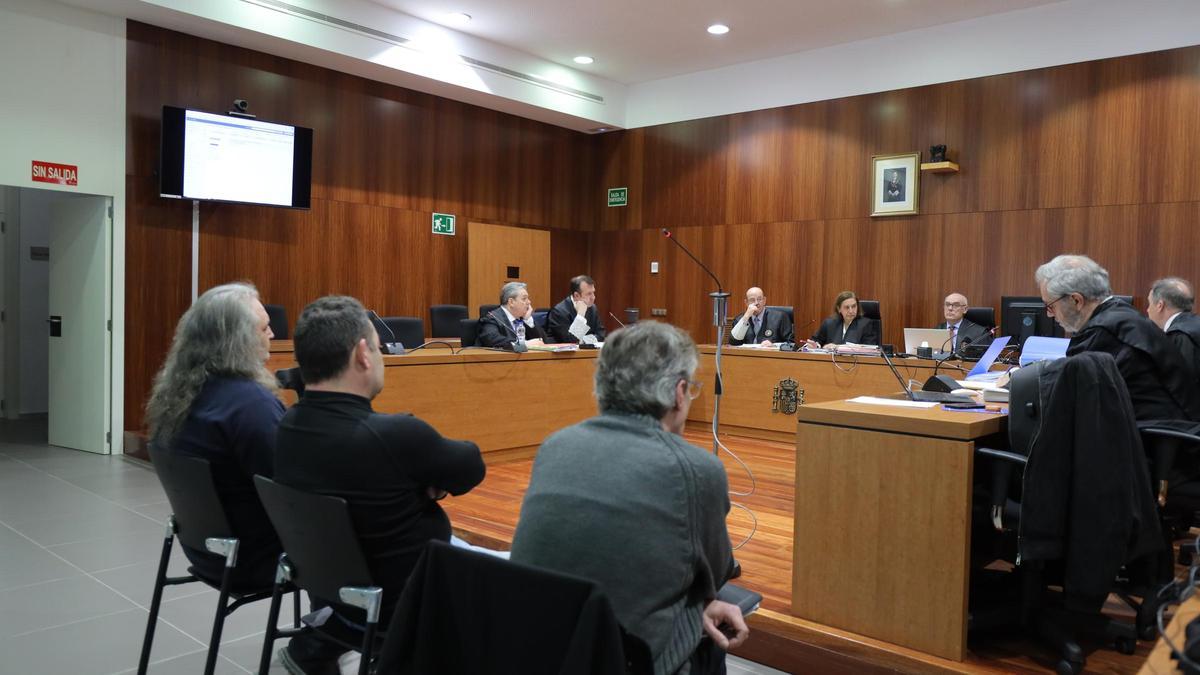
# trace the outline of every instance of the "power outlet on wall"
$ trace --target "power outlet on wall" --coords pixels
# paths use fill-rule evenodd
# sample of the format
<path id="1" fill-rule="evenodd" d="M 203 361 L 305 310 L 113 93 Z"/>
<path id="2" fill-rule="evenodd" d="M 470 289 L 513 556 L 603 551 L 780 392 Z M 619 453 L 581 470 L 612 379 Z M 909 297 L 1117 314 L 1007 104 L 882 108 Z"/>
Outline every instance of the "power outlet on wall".
<path id="1" fill-rule="evenodd" d="M 652 308 L 651 313 L 652 316 L 666 316 L 668 311 L 664 308 Z"/>

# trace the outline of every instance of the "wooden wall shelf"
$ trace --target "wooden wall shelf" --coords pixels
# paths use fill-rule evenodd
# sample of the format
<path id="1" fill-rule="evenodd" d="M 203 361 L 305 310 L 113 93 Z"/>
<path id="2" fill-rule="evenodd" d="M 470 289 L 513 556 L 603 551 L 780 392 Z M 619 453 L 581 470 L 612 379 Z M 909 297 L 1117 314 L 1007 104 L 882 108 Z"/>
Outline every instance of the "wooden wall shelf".
<path id="1" fill-rule="evenodd" d="M 959 170 L 959 165 L 954 162 L 946 161 L 942 162 L 938 162 L 920 163 L 920 171 L 928 171 L 934 173 L 957 173 Z"/>

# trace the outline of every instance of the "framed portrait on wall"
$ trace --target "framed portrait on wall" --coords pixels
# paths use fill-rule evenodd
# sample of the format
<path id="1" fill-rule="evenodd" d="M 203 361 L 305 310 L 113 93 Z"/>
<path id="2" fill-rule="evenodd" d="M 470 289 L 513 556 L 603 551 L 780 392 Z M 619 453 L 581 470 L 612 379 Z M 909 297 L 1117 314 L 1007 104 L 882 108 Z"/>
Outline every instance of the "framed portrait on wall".
<path id="1" fill-rule="evenodd" d="M 871 216 L 909 215 L 918 213 L 920 161 L 920 152 L 900 154 L 872 156 L 872 205 Z"/>

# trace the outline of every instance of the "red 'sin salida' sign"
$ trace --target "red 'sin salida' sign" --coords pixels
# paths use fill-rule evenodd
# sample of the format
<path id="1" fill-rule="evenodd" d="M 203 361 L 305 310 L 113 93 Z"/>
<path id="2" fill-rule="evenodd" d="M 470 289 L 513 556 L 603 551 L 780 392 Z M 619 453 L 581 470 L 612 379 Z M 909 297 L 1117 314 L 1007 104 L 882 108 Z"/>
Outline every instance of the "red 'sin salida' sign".
<path id="1" fill-rule="evenodd" d="M 32 165 L 32 181 L 71 186 L 78 186 L 78 165 L 69 165 L 33 160 Z"/>

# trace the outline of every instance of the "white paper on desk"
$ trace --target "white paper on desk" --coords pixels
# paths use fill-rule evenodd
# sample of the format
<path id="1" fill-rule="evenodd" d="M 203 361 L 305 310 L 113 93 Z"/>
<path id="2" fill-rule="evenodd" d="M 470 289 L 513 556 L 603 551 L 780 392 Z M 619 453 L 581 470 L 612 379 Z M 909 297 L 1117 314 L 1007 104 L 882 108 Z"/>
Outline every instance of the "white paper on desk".
<path id="1" fill-rule="evenodd" d="M 913 401 L 905 399 L 896 399 L 866 396 L 861 396 L 852 399 L 848 399 L 847 402 L 900 407 L 917 408 L 930 408 L 935 407 L 940 404 L 936 402 Z"/>

